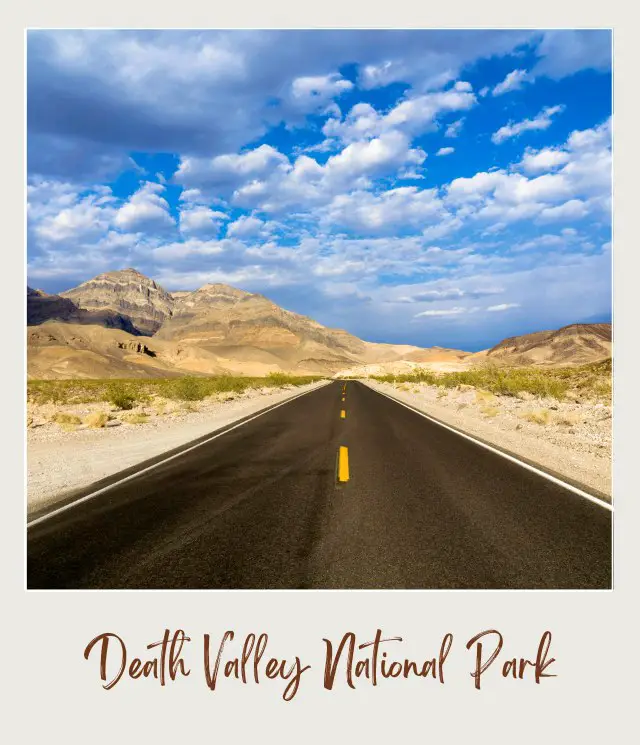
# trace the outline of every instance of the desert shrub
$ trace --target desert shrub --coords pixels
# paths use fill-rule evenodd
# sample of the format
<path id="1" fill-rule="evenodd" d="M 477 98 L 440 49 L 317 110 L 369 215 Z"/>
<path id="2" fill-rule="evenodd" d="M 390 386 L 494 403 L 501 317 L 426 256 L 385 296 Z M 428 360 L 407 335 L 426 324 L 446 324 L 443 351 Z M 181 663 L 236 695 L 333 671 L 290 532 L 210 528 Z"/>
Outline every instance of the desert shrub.
<path id="1" fill-rule="evenodd" d="M 103 412 L 94 412 L 84 417 L 84 424 L 92 428 L 104 428 L 109 418 L 107 414 Z"/>
<path id="2" fill-rule="evenodd" d="M 396 384 L 415 383 L 424 383 L 445 388 L 463 388 L 470 386 L 493 394 L 518 397 L 523 399 L 532 398 L 552 398 L 561 400 L 573 391 L 580 398 L 602 398 L 606 399 L 611 397 L 611 359 L 599 363 L 563 368 L 531 367 L 503 367 L 493 364 L 486 364 L 457 372 L 437 373 L 426 370 L 415 370 L 410 373 L 399 375 L 388 374 L 372 377 L 376 381 Z"/>
<path id="3" fill-rule="evenodd" d="M 125 410 L 130 410 L 136 405 L 137 401 L 136 397 L 131 389 L 124 383 L 120 381 L 115 381 L 106 386 L 106 400 L 118 409 Z"/>
<path id="4" fill-rule="evenodd" d="M 477 390 L 475 395 L 476 403 L 487 403 L 492 402 L 496 400 L 496 396 L 492 393 L 488 391 L 484 390 Z"/>
<path id="5" fill-rule="evenodd" d="M 204 399 L 211 392 L 207 390 L 207 379 L 191 377 L 183 377 L 168 381 L 162 393 L 169 399 L 184 401 L 196 401 Z"/>
<path id="6" fill-rule="evenodd" d="M 249 388 L 278 387 L 285 385 L 300 386 L 321 380 L 323 376 L 298 376 L 281 373 L 273 373 L 265 377 L 246 377 L 227 375 L 214 376 L 140 379 L 50 380 L 28 380 L 27 385 L 27 400 L 34 404 L 80 404 L 102 402 L 108 402 L 118 409 L 129 410 L 139 403 L 150 403 L 158 396 L 177 401 L 197 401 L 214 394 L 224 392 L 241 393 Z"/>
<path id="7" fill-rule="evenodd" d="M 126 423 L 133 424 L 143 424 L 147 422 L 149 418 L 147 414 L 131 412 L 122 415 L 121 420 Z"/>
<path id="8" fill-rule="evenodd" d="M 480 410 L 483 415 L 489 417 L 496 417 L 499 413 L 499 409 L 494 406 L 483 406 Z"/>
<path id="9" fill-rule="evenodd" d="M 527 421 L 541 425 L 545 425 L 550 423 L 551 417 L 551 412 L 547 409 L 539 409 L 523 413 L 519 416 Z"/>
<path id="10" fill-rule="evenodd" d="M 60 425 L 77 425 L 81 424 L 81 420 L 78 416 L 64 412 L 57 412 L 51 417 L 51 421 Z"/>
<path id="11" fill-rule="evenodd" d="M 277 372 L 271 372 L 267 377 L 268 385 L 273 386 L 281 386 L 291 384 L 293 378 L 285 373 Z"/>

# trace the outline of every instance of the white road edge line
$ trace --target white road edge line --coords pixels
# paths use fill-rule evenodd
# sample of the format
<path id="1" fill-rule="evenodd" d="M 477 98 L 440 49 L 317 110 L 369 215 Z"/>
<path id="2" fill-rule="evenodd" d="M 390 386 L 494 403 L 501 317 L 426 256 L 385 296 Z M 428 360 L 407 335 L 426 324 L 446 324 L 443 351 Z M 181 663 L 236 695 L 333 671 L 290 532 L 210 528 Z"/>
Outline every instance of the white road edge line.
<path id="1" fill-rule="evenodd" d="M 440 426 L 466 439 L 471 441 L 484 448 L 510 461 L 519 465 L 525 469 L 535 473 L 552 482 L 614 513 L 613 505 L 606 502 L 548 473 L 485 443 L 442 422 L 386 393 L 370 386 L 364 383 L 373 391 L 388 398 Z"/>
<path id="2" fill-rule="evenodd" d="M 255 415 L 214 435 L 207 439 L 149 466 L 93 492 L 58 508 L 46 514 L 27 523 L 27 529 L 41 523 L 78 505 L 110 490 L 119 485 L 135 478 L 181 456 L 226 434 L 300 397 L 326 386 L 334 381 L 330 381 L 310 390 L 304 391 L 273 406 L 266 408 Z"/>

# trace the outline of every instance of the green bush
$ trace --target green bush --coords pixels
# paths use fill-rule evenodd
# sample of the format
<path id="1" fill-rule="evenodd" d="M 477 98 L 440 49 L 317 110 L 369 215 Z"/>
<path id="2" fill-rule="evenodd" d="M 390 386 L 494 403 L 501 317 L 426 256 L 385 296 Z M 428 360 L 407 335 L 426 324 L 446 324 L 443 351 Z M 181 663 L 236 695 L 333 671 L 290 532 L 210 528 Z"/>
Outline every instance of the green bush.
<path id="1" fill-rule="evenodd" d="M 136 397 L 127 385 L 119 381 L 108 384 L 106 391 L 106 400 L 118 409 L 125 410 L 131 410 L 137 402 Z"/>
<path id="2" fill-rule="evenodd" d="M 228 375 L 195 377 L 189 376 L 174 378 L 67 380 L 29 380 L 27 384 L 27 398 L 29 402 L 36 404 L 54 403 L 59 404 L 75 404 L 92 403 L 108 401 L 114 406 L 123 410 L 129 410 L 139 403 L 150 403 L 155 395 L 173 400 L 186 401 L 198 401 L 215 394 L 229 392 L 240 393 L 250 388 L 275 387 L 286 385 L 300 386 L 320 380 L 323 376 L 295 376 L 282 373 L 273 373 L 266 377 L 244 377 Z"/>
<path id="3" fill-rule="evenodd" d="M 495 394 L 513 396 L 526 392 L 541 398 L 554 398 L 561 401 L 571 388 L 588 398 L 606 398 L 611 396 L 611 360 L 580 366 L 560 368 L 526 367 L 519 368 L 504 367 L 488 364 L 459 372 L 442 373 L 438 374 L 427 370 L 418 370 L 408 374 L 375 376 L 376 380 L 393 384 L 414 383 L 422 383 L 441 386 L 445 388 L 455 388 L 462 385 L 469 385 Z"/>

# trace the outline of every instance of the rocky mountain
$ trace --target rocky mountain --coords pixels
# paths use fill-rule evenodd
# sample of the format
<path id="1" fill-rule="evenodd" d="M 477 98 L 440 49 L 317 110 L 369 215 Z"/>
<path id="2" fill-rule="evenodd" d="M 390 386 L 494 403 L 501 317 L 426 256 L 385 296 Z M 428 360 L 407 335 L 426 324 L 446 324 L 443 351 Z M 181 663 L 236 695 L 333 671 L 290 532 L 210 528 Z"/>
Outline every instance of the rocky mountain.
<path id="1" fill-rule="evenodd" d="M 138 331 L 129 318 L 109 309 L 86 310 L 78 307 L 72 300 L 56 295 L 50 295 L 40 290 L 27 287 L 26 305 L 27 309 L 27 326 L 35 326 L 53 320 L 76 324 L 95 325 L 123 330 L 133 335 L 138 335 Z"/>
<path id="2" fill-rule="evenodd" d="M 383 348 L 387 345 L 371 345 L 342 330 L 327 328 L 307 317 L 283 309 L 262 295 L 241 290 L 222 284 L 208 284 L 193 292 L 180 295 L 175 303 L 173 313 L 156 334 L 157 338 L 194 344 L 226 357 L 243 358 L 256 357 L 265 362 L 270 360 L 289 369 L 302 369 L 323 372 L 351 361 L 377 357 L 385 351 L 395 358 L 399 355 Z"/>
<path id="3" fill-rule="evenodd" d="M 609 322 L 599 324 L 572 324 L 556 330 L 541 331 L 505 339 L 486 352 L 485 359 L 518 365 L 575 365 L 596 362 L 612 356 L 612 327 Z"/>
<path id="4" fill-rule="evenodd" d="M 49 295 L 38 290 L 27 289 L 28 351 L 28 373 L 33 377 L 76 377 L 163 376 L 189 373 L 208 374 L 264 375 L 279 371 L 306 374 L 364 374 L 397 373 L 425 365 L 434 370 L 462 369 L 487 359 L 506 364 L 578 364 L 602 359 L 611 356 L 611 324 L 571 325 L 555 331 L 545 331 L 507 339 L 489 350 L 474 354 L 438 347 L 425 349 L 409 345 L 368 343 L 340 329 L 327 328 L 308 317 L 283 309 L 261 294 L 248 292 L 223 284 L 208 284 L 195 291 L 169 293 L 151 279 L 132 269 L 104 273 L 60 295 Z"/>
<path id="5" fill-rule="evenodd" d="M 152 335 L 158 330 L 166 319 L 171 317 L 174 304 L 174 298 L 154 281 L 132 268 L 103 273 L 72 289 L 61 293 L 61 297 L 72 300 L 79 308 L 90 310 L 105 310 L 127 317 L 141 335 Z"/>
<path id="6" fill-rule="evenodd" d="M 407 345 L 374 344 L 363 341 L 343 330 L 327 328 L 307 317 L 283 309 L 265 297 L 221 284 L 208 284 L 197 290 L 169 293 L 152 280 L 132 269 L 102 274 L 59 296 L 46 296 L 43 292 L 28 290 L 28 326 L 41 326 L 40 330 L 29 332 L 29 374 L 33 377 L 78 377 L 182 374 L 187 373 L 265 375 L 270 372 L 285 371 L 303 374 L 329 374 L 350 364 L 396 360 L 407 354 L 421 352 L 420 348 Z M 134 335 L 152 336 L 144 345 Z M 125 329 L 129 334 L 115 333 L 113 329 Z"/>

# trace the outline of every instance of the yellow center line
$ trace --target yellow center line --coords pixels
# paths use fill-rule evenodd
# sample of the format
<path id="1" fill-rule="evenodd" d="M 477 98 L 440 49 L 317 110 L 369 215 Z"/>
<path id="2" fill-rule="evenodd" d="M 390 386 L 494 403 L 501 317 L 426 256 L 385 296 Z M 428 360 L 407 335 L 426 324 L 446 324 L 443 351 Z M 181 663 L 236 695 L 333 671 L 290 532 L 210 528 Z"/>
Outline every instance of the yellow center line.
<path id="1" fill-rule="evenodd" d="M 341 414 L 340 415 L 342 419 L 345 419 L 346 417 L 346 412 L 345 410 L 341 410 Z"/>
<path id="2" fill-rule="evenodd" d="M 338 456 L 338 482 L 347 482 L 349 479 L 349 471 L 348 448 L 345 446 L 340 446 Z"/>
<path id="3" fill-rule="evenodd" d="M 342 400 L 342 402 L 345 402 L 346 399 L 343 395 Z"/>

